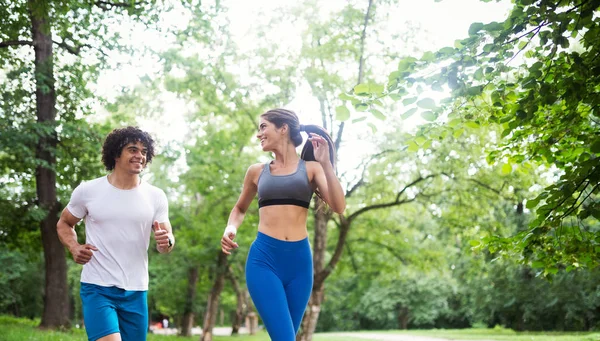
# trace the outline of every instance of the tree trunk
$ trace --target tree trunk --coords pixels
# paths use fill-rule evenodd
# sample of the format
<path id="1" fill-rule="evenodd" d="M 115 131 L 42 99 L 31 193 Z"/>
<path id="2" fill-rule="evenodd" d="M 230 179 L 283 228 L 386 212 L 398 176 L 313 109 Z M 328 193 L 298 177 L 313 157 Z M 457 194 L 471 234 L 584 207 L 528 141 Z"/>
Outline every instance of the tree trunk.
<path id="1" fill-rule="evenodd" d="M 301 324 L 301 329 L 296 338 L 297 341 L 311 341 L 315 330 L 319 315 L 322 301 L 324 296 L 324 277 L 322 273 L 324 269 L 327 243 L 327 223 L 331 217 L 331 214 L 326 207 L 318 207 L 322 203 L 318 203 L 319 199 L 315 198 L 314 222 L 315 226 L 314 231 L 313 256 L 313 261 L 314 281 L 310 299 Z"/>
<path id="2" fill-rule="evenodd" d="M 237 280 L 234 275 L 233 271 L 230 266 L 227 269 L 227 276 L 230 281 L 236 295 L 237 303 L 233 318 L 232 319 L 232 330 L 231 335 L 239 334 L 239 330 L 244 320 L 245 315 L 247 307 L 246 296 L 244 290 L 240 286 Z"/>
<path id="3" fill-rule="evenodd" d="M 408 308 L 404 307 L 400 307 L 398 310 L 398 321 L 400 329 L 406 330 L 408 325 L 409 317 L 409 312 Z"/>
<path id="4" fill-rule="evenodd" d="M 54 169 L 56 162 L 55 152 L 57 145 L 57 139 L 55 127 L 56 111 L 55 105 L 56 99 L 54 84 L 52 39 L 49 21 L 49 5 L 47 1 L 37 0 L 30 0 L 29 4 L 35 60 L 36 98 L 36 108 L 37 122 L 40 127 L 36 151 L 36 157 L 39 163 L 36 169 L 36 187 L 39 206 L 47 212 L 46 217 L 41 221 L 40 226 L 45 262 L 45 282 L 44 305 L 40 327 L 45 328 L 66 328 L 70 327 L 69 318 L 69 301 L 67 281 L 67 269 L 64 248 L 57 235 L 56 226 L 58 219 L 59 209 L 56 190 L 56 175 Z"/>
<path id="5" fill-rule="evenodd" d="M 247 304 L 245 322 L 246 320 L 246 327 L 250 335 L 255 335 L 258 329 L 258 316 L 254 310 L 255 310 L 253 303 L 249 295 L 247 288 L 244 288 L 243 292 L 245 300 Z"/>
<path id="6" fill-rule="evenodd" d="M 296 338 L 297 341 L 311 341 L 316 328 L 325 292 L 324 287 L 324 281 L 317 286 L 317 282 L 313 287 L 313 291 L 311 292 L 311 296 L 301 324 L 301 330 L 298 334 Z"/>
<path id="7" fill-rule="evenodd" d="M 212 341 L 212 330 L 217 320 L 219 299 L 224 286 L 227 263 L 227 255 L 219 250 L 218 257 L 215 274 L 216 272 L 215 279 L 208 300 L 206 312 L 203 325 L 202 334 L 199 341 Z"/>
<path id="8" fill-rule="evenodd" d="M 199 271 L 197 266 L 188 268 L 188 282 L 186 299 L 184 309 L 184 313 L 181 326 L 180 336 L 192 336 L 192 330 L 194 322 L 195 314 L 193 308 L 193 303 L 195 302 L 197 282 L 198 282 L 198 275 Z"/>

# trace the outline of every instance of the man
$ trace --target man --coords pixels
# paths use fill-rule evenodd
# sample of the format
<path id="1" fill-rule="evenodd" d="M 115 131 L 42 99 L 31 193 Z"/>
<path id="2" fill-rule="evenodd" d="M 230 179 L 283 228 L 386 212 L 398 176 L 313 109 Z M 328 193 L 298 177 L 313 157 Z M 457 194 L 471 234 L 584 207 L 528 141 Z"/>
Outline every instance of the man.
<path id="1" fill-rule="evenodd" d="M 57 226 L 57 232 L 62 243 L 68 248 L 76 262 L 83 265 L 80 295 L 82 300 L 85 325 L 89 341 L 133 341 L 146 340 L 148 325 L 147 293 L 148 287 L 148 249 L 152 232 L 159 252 L 165 254 L 172 250 L 175 242 L 168 216 L 168 204 L 165 192 L 140 180 L 140 174 L 154 156 L 154 142 L 149 134 L 135 127 L 114 129 L 106 138 L 102 149 L 102 161 L 111 174 L 80 184 L 73 192 L 69 203 L 62 213 Z M 85 216 L 86 244 L 79 244 L 74 227 Z"/>

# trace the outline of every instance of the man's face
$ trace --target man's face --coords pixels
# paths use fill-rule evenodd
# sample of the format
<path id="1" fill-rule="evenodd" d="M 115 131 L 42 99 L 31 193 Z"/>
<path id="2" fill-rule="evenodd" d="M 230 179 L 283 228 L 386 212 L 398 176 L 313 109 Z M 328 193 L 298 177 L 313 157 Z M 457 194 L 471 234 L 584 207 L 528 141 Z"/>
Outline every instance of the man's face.
<path id="1" fill-rule="evenodd" d="M 142 142 L 134 142 L 126 145 L 122 150 L 120 156 L 115 159 L 115 169 L 119 169 L 128 173 L 133 174 L 140 174 L 146 166 L 146 161 L 147 149 Z"/>

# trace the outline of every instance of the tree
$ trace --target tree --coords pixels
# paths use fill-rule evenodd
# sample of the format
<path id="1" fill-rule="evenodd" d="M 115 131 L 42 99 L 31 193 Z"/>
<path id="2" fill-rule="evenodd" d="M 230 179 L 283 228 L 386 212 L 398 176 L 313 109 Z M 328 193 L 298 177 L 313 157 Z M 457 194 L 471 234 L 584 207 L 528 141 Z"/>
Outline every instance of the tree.
<path id="1" fill-rule="evenodd" d="M 68 327 L 69 321 L 65 255 L 64 249 L 56 234 L 56 225 L 60 208 L 57 195 L 57 157 L 71 154 L 60 150 L 62 141 L 75 137 L 83 138 L 78 130 L 84 121 L 78 121 L 76 117 L 90 112 L 90 106 L 84 101 L 92 96 L 87 84 L 94 80 L 107 57 L 104 47 L 115 48 L 118 44 L 119 32 L 109 30 L 105 19 L 113 15 L 123 17 L 129 15 L 138 19 L 154 18 L 157 12 L 152 11 L 155 2 L 122 2 L 100 1 L 96 2 L 29 0 L 12 1 L 0 9 L 0 68 L 7 73 L 10 81 L 3 85 L 2 111 L 3 131 L 1 142 L 3 160 L 14 158 L 22 159 L 22 168 L 10 176 L 20 182 L 24 171 L 35 174 L 36 197 L 33 201 L 39 215 L 39 221 L 45 260 L 45 283 L 44 308 L 40 326 L 45 328 Z M 90 64 L 84 61 L 89 58 L 95 61 Z"/>
<path id="2" fill-rule="evenodd" d="M 395 100 L 403 99 L 404 106 L 417 105 L 406 112 L 405 118 L 421 109 L 421 116 L 433 126 L 446 123 L 446 134 L 458 134 L 466 127 L 494 125 L 502 127 L 499 143 L 488 148 L 489 163 L 501 163 L 508 173 L 517 168 L 544 165 L 550 169 L 556 166 L 555 181 L 535 197 L 527 197 L 527 209 L 536 209 L 537 218 L 532 221 L 528 229 L 508 238 L 489 238 L 488 245 L 500 250 L 522 254 L 524 261 L 543 263 L 547 276 L 556 273 L 561 266 L 570 269 L 594 266 L 599 258 L 598 231 L 592 226 L 600 217 L 597 195 L 600 188 L 600 170 L 598 160 L 600 149 L 598 108 L 600 104 L 597 88 L 600 65 L 598 36 L 600 19 L 597 15 L 600 1 L 545 1 L 517 0 L 505 22 L 474 23 L 470 26 L 468 38 L 456 41 L 454 46 L 423 54 L 421 58 L 408 57 L 401 60 L 396 71 L 391 73 L 385 90 L 377 94 L 355 88 L 352 102 L 357 106 L 371 108 L 374 101 L 386 97 Z M 452 96 L 436 104 L 432 98 L 419 98 L 417 93 L 425 87 L 440 91 L 449 90 Z M 425 129 L 421 135 L 426 140 L 434 136 Z M 413 149 L 418 149 L 418 144 L 413 141 Z"/>
<path id="3" fill-rule="evenodd" d="M 309 2 L 298 11 L 302 12 L 301 16 L 307 23 L 308 28 L 304 34 L 302 51 L 298 65 L 303 65 L 302 74 L 319 104 L 322 125 L 332 135 L 336 150 L 340 150 L 344 144 L 344 130 L 351 113 L 342 103 L 346 87 L 364 83 L 372 83 L 374 87 L 379 87 L 370 75 L 372 68 L 367 63 L 368 58 L 388 52 L 385 45 L 371 38 L 378 22 L 386 22 L 386 6 L 390 6 L 390 1 L 375 1 L 369 0 L 350 2 L 333 14 L 331 19 L 320 21 L 315 13 L 319 9 L 315 3 Z M 332 212 L 322 206 L 316 198 L 313 210 L 313 232 L 314 236 L 313 249 L 314 278 L 313 291 L 296 340 L 310 341 L 316 328 L 325 291 L 325 281 L 335 268 L 342 254 L 347 236 L 351 225 L 360 215 L 370 210 L 396 206 L 407 203 L 402 196 L 405 190 L 427 179 L 414 179 L 405 183 L 404 191 L 400 188 L 394 199 L 339 216 L 339 220 L 334 221 Z M 328 240 L 328 232 L 335 224 L 340 228 L 331 258 L 327 260 Z M 354 116 L 353 123 L 365 124 L 374 127 L 367 117 L 359 113 Z M 353 183 L 348 183 L 347 198 L 362 185 L 360 178 Z M 381 112 L 374 112 L 375 117 L 386 118 Z M 355 69 L 347 73 L 347 65 L 354 65 Z"/>

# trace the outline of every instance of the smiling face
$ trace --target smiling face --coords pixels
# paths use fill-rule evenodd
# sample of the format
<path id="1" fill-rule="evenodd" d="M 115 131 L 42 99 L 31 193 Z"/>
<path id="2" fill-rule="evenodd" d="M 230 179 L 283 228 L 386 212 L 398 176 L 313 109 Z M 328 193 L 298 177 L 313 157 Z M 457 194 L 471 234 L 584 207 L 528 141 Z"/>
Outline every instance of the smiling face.
<path id="1" fill-rule="evenodd" d="M 263 151 L 273 151 L 281 142 L 283 138 L 286 138 L 285 132 L 287 131 L 287 125 L 283 125 L 281 128 L 277 128 L 275 124 L 267 120 L 263 117 L 261 117 L 259 123 L 259 127 L 258 132 L 256 136 L 260 141 L 261 146 Z"/>
<path id="2" fill-rule="evenodd" d="M 143 143 L 138 141 L 139 142 L 129 143 L 123 148 L 119 157 L 115 158 L 115 169 L 131 174 L 139 174 L 142 172 L 146 165 L 147 148 L 145 147 Z"/>

